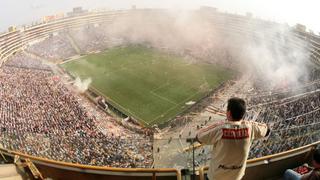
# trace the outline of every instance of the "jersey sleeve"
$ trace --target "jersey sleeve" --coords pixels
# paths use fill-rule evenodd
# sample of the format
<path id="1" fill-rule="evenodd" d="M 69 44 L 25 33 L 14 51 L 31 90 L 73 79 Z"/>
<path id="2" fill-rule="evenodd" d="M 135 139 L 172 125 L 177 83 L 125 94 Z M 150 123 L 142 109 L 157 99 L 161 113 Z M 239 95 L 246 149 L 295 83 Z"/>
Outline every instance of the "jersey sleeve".
<path id="1" fill-rule="evenodd" d="M 253 122 L 252 123 L 252 138 L 255 139 L 259 139 L 265 137 L 267 135 L 268 127 L 267 125 L 263 123 Z"/>
<path id="2" fill-rule="evenodd" d="M 212 126 L 211 126 L 207 128 L 200 130 L 197 134 L 197 138 L 200 143 L 210 145 L 214 144 L 219 140 L 221 136 L 221 132 L 219 124 L 217 124 Z"/>

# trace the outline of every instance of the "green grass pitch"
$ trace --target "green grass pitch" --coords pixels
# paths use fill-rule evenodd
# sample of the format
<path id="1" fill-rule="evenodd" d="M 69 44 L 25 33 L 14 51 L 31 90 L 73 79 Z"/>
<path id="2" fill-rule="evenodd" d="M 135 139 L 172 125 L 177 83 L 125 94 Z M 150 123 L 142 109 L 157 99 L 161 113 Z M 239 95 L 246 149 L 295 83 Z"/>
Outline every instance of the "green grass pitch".
<path id="1" fill-rule="evenodd" d="M 79 76 L 82 79 L 91 77 L 92 81 L 91 86 L 99 91 L 108 99 L 110 103 L 126 114 L 131 116 L 148 126 L 163 123 L 170 119 L 188 107 L 187 102 L 198 100 L 221 83 L 231 78 L 235 73 L 220 66 L 204 63 L 192 63 L 182 57 L 162 52 L 142 46 L 128 46 L 113 48 L 104 52 L 88 55 L 75 60 L 69 61 L 60 65 L 75 77 Z"/>

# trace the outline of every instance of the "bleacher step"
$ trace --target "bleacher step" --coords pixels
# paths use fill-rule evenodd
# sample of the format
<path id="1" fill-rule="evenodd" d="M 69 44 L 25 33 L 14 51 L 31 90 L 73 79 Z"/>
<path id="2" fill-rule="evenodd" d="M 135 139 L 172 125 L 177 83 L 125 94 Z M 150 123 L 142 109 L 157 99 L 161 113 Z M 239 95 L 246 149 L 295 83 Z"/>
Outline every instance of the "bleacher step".
<path id="1" fill-rule="evenodd" d="M 20 175 L 15 175 L 17 176 L 13 176 L 0 178 L 0 180 L 23 180 L 22 176 Z"/>
<path id="2" fill-rule="evenodd" d="M 18 169 L 17 169 L 16 165 L 12 164 L 3 164 L 5 165 L 0 165 L 0 179 L 3 180 L 3 179 L 8 180 L 12 180 L 10 179 L 14 180 L 23 179 L 21 175 L 18 173 Z"/>

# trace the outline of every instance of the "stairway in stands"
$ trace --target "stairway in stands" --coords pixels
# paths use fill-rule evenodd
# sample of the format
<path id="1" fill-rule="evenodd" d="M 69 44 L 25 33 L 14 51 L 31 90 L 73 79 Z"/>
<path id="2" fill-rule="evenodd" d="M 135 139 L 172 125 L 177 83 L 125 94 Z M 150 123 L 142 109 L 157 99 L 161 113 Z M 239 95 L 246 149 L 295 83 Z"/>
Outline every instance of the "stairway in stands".
<path id="1" fill-rule="evenodd" d="M 47 59 L 38 55 L 38 54 L 31 52 L 25 49 L 24 51 L 23 49 L 23 53 L 27 56 L 31 56 L 29 57 L 42 61 L 43 63 L 47 63 L 50 62 L 50 59 Z"/>
<path id="2" fill-rule="evenodd" d="M 70 34 L 69 32 L 67 33 L 66 34 L 66 35 L 71 45 L 75 50 L 77 53 L 77 54 L 81 54 L 81 51 L 79 47 L 73 38 Z"/>

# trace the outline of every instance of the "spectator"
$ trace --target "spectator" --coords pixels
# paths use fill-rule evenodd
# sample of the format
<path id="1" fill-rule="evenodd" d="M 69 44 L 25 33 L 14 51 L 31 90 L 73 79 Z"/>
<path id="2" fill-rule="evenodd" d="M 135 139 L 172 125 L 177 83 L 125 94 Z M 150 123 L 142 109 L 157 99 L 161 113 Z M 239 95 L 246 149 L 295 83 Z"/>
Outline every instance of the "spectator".
<path id="1" fill-rule="evenodd" d="M 243 177 L 246 165 L 246 161 L 249 153 L 250 147 L 252 140 L 262 138 L 267 136 L 270 131 L 266 124 L 263 124 L 251 121 L 247 121 L 242 119 L 245 113 L 246 109 L 245 100 L 238 98 L 232 98 L 228 100 L 227 111 L 227 121 L 218 122 L 206 128 L 199 131 L 196 137 L 197 140 L 201 143 L 209 145 L 213 145 L 213 147 L 208 177 L 210 180 L 219 179 L 228 179 L 232 180 L 236 179 L 240 179 Z"/>
<path id="2" fill-rule="evenodd" d="M 284 180 L 320 180 L 320 149 L 316 149 L 314 152 L 312 162 L 313 167 L 308 166 L 307 164 L 299 167 L 294 170 L 289 169 L 285 171 L 284 178 Z"/>

